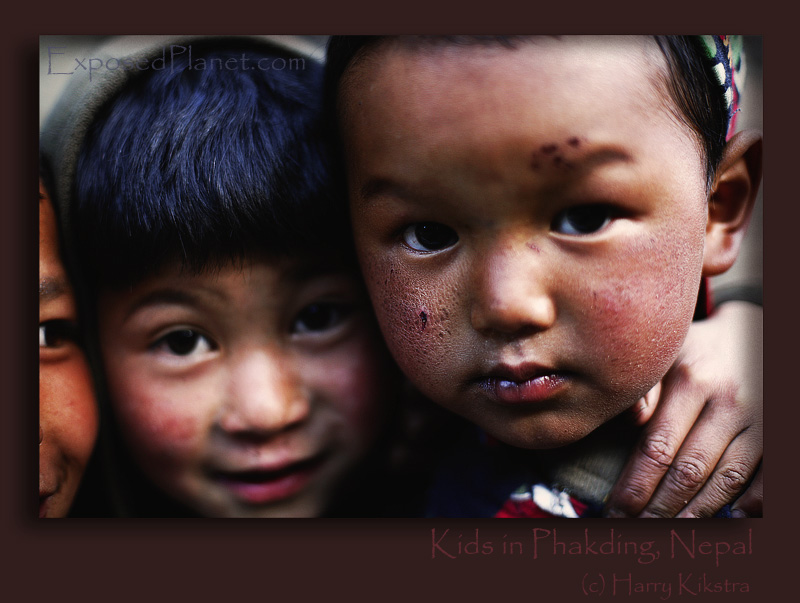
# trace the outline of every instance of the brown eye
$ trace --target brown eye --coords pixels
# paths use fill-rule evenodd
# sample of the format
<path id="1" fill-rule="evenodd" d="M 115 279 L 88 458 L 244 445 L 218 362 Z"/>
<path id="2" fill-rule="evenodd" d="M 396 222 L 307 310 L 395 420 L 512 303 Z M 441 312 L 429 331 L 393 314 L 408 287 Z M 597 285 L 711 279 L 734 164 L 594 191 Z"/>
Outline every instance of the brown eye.
<path id="1" fill-rule="evenodd" d="M 591 234 L 600 230 L 608 224 L 614 216 L 613 208 L 607 205 L 601 204 L 593 204 L 573 207 L 559 213 L 554 220 L 551 228 L 558 233 L 570 235 L 582 235 Z"/>
<path id="2" fill-rule="evenodd" d="M 454 230 L 442 224 L 431 222 L 424 222 L 411 225 L 403 232 L 403 240 L 406 245 L 415 251 L 428 252 L 438 251 L 454 246 L 458 241 L 458 236 Z"/>
<path id="3" fill-rule="evenodd" d="M 352 311 L 352 307 L 348 304 L 327 302 L 321 302 L 308 305 L 299 312 L 292 326 L 292 332 L 300 334 L 322 332 L 334 328 L 344 321 Z"/>
<path id="4" fill-rule="evenodd" d="M 180 356 L 186 356 L 195 353 L 203 353 L 215 349 L 214 344 L 208 338 L 194 330 L 190 329 L 179 329 L 166 334 L 155 343 L 154 347 L 163 347 L 172 354 Z"/>
<path id="5" fill-rule="evenodd" d="M 56 348 L 61 347 L 69 343 L 80 343 L 78 327 L 74 322 L 67 320 L 59 320 L 45 321 L 39 325 L 39 348 Z"/>

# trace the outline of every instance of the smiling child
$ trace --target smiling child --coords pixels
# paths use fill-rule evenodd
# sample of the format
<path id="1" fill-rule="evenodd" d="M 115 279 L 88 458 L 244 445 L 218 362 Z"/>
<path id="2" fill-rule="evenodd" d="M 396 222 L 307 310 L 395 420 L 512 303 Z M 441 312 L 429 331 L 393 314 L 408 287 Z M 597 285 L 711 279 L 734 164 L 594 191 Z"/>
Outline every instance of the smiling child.
<path id="1" fill-rule="evenodd" d="M 39 194 L 39 513 L 39 517 L 64 517 L 70 511 L 93 449 L 98 429 L 98 410 L 78 322 L 78 315 L 72 285 L 61 257 L 56 216 L 45 182 L 40 179 Z"/>
<path id="2" fill-rule="evenodd" d="M 184 54 L 167 67 L 94 83 L 88 95 L 106 95 L 103 103 L 64 101 L 69 111 L 94 111 L 76 154 L 73 203 L 64 209 L 72 240 L 96 304 L 98 335 L 106 386 L 115 423 L 140 483 L 151 485 L 174 506 L 153 504 L 134 486 L 122 492 L 128 513 L 194 515 L 221 517 L 311 517 L 329 513 L 346 480 L 362 463 L 375 442 L 391 403 L 391 362 L 381 340 L 355 265 L 346 224 L 331 213 L 326 158 L 319 132 L 321 66 L 290 51 L 261 43 L 230 40 L 193 41 L 192 60 L 205 59 L 208 67 L 200 69 Z M 162 49 L 154 42 L 137 56 L 158 56 Z M 278 64 L 284 69 L 263 70 L 253 66 Z"/>

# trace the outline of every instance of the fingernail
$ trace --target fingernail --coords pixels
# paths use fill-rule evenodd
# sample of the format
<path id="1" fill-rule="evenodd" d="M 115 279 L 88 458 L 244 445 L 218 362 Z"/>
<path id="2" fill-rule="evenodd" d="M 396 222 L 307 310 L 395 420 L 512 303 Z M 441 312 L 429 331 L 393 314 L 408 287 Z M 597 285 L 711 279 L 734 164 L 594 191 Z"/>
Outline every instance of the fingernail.
<path id="1" fill-rule="evenodd" d="M 743 519 L 747 518 L 747 514 L 739 508 L 735 508 L 731 510 L 731 517 L 737 519 Z"/>
<path id="2" fill-rule="evenodd" d="M 611 509 L 606 509 L 604 513 L 604 517 L 609 518 L 621 519 L 627 517 L 627 515 L 618 509 L 614 508 L 609 508 Z"/>

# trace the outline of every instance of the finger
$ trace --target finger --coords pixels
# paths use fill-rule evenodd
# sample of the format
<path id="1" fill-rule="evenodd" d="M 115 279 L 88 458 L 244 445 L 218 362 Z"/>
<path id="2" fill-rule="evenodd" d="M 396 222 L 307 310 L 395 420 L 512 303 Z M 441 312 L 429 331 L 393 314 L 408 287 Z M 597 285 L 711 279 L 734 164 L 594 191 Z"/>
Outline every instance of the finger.
<path id="1" fill-rule="evenodd" d="M 682 366 L 667 375 L 663 383 L 660 400 L 638 443 L 610 494 L 606 506 L 606 517 L 636 517 L 642 511 L 674 459 L 684 440 L 704 407 L 705 397 L 686 373 Z"/>
<path id="2" fill-rule="evenodd" d="M 733 505 L 731 510 L 732 516 L 736 518 L 753 517 L 763 517 L 763 474 L 760 466 L 754 478 L 746 490 Z"/>
<path id="3" fill-rule="evenodd" d="M 762 454 L 761 430 L 750 426 L 737 433 L 743 427 L 721 421 L 721 414 L 730 417 L 732 413 L 726 411 L 735 401 L 726 402 L 711 400 L 686 439 L 640 517 L 673 517 L 682 510 L 689 507 L 690 516 L 703 517 L 713 516 L 722 506 L 734 500 L 756 470 Z"/>
<path id="4" fill-rule="evenodd" d="M 763 438 L 759 428 L 749 428 L 733 440 L 705 485 L 677 516 L 681 518 L 699 518 L 712 517 L 725 505 L 740 497 L 741 503 L 737 501 L 740 514 L 744 516 L 760 516 L 762 500 L 763 500 L 759 467 L 760 467 L 763 444 Z M 758 479 L 750 480 L 758 472 Z M 747 487 L 747 497 L 742 494 Z"/>

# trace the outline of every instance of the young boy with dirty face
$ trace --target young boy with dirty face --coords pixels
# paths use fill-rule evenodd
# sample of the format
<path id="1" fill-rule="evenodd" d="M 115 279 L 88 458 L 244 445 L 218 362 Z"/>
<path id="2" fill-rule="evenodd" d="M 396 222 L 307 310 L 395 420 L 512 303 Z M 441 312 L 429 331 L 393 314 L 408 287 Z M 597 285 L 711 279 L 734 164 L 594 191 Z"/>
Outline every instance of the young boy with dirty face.
<path id="1" fill-rule="evenodd" d="M 122 503 L 117 513 L 136 516 L 313 517 L 349 509 L 333 510 L 351 476 L 369 460 L 391 405 L 393 366 L 379 335 L 352 254 L 347 226 L 330 213 L 327 157 L 319 134 L 321 66 L 287 49 L 260 41 L 192 40 L 192 58 L 184 51 L 166 68 L 93 81 L 82 100 L 68 92 L 45 131 L 44 146 L 59 163 L 66 192 L 65 222 L 95 307 L 99 345 L 112 419 L 116 490 Z M 139 61 L 161 55 L 161 41 L 123 39 L 106 52 L 119 58 L 123 47 Z M 91 124 L 81 136 L 68 128 Z"/>
<path id="2" fill-rule="evenodd" d="M 639 400 L 656 400 L 660 383 L 675 362 L 690 328 L 703 279 L 726 271 L 735 260 L 760 181 L 761 136 L 745 131 L 725 140 L 729 116 L 724 89 L 713 89 L 713 71 L 696 40 L 631 37 L 529 37 L 514 39 L 405 37 L 331 41 L 328 62 L 346 162 L 351 216 L 358 255 L 383 334 L 398 364 L 421 393 L 479 426 L 492 438 L 521 449 L 552 449 L 589 441 Z M 739 433 L 761 431 L 722 413 L 712 413 L 720 424 L 734 427 L 731 444 L 714 441 L 697 475 L 667 484 L 686 504 L 717 465 L 719 475 L 739 473 L 736 490 L 754 473 L 761 454 L 761 439 L 737 439 Z M 539 505 L 571 515 L 579 502 L 564 505 L 562 493 Z M 496 511 L 507 494 L 481 508 Z M 536 488 L 519 493 L 516 502 L 537 494 Z M 616 476 L 624 459 L 612 462 Z M 601 505 L 607 490 L 594 497 Z"/>

